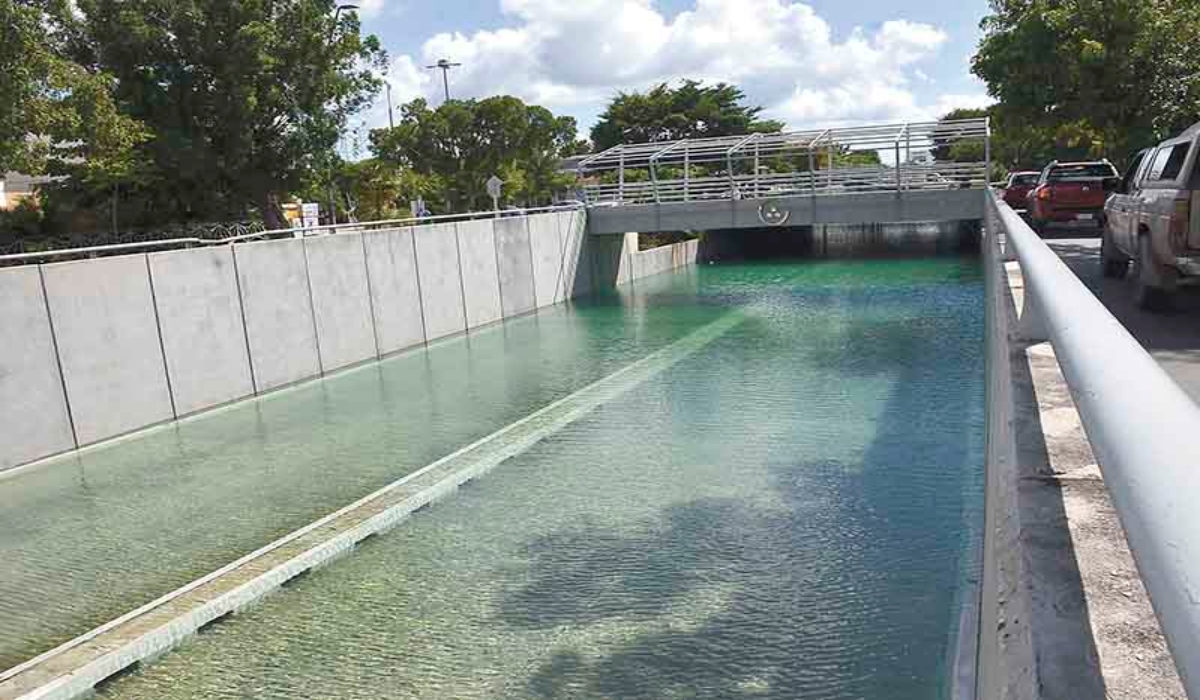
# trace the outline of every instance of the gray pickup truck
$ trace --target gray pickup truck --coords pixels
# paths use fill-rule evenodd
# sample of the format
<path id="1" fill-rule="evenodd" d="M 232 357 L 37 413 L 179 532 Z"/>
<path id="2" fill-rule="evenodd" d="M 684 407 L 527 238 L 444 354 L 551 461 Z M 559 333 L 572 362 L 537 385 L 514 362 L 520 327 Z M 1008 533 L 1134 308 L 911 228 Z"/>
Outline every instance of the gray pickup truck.
<path id="1" fill-rule="evenodd" d="M 1114 194 L 1106 201 L 1102 247 L 1103 274 L 1109 277 L 1123 277 L 1129 272 L 1129 262 L 1133 262 L 1132 279 L 1136 303 L 1143 308 L 1154 309 L 1168 306 L 1171 293 L 1181 284 L 1200 281 L 1200 170 L 1197 166 L 1200 128 L 1200 122 L 1178 136 L 1138 153 Z"/>

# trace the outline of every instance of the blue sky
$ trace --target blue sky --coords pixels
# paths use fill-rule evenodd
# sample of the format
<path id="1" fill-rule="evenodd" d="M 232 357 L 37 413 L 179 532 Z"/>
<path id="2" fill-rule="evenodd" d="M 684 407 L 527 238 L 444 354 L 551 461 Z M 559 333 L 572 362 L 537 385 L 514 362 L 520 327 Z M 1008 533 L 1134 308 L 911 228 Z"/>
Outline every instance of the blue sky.
<path id="1" fill-rule="evenodd" d="M 985 87 L 969 74 L 969 59 L 979 38 L 978 24 L 987 10 L 987 0 L 930 0 L 896 3 L 877 0 L 464 0 L 359 0 L 364 30 L 379 36 L 392 59 L 388 78 L 397 104 L 421 95 L 441 101 L 441 78 L 422 67 L 442 56 L 465 63 L 451 76 L 451 91 L 457 98 L 509 93 L 577 118 L 585 132 L 613 94 L 683 77 L 731 81 L 743 86 L 752 101 L 767 108 L 767 114 L 797 128 L 932 118 L 953 107 L 987 104 Z M 386 125 L 386 109 L 381 101 L 361 119 L 366 128 Z"/>

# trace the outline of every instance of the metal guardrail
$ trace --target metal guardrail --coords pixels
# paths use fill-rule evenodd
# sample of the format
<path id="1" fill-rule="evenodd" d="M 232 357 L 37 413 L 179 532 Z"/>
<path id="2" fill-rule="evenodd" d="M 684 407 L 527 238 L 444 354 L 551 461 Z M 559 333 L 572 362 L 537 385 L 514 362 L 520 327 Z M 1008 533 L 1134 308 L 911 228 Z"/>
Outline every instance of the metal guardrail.
<path id="1" fill-rule="evenodd" d="M 0 256 L 0 266 L 60 258 L 91 257 L 108 254 L 153 249 L 171 249 L 232 244 L 256 240 L 348 233 L 418 225 L 519 216 L 560 211 L 575 211 L 585 207 L 582 202 L 571 200 L 553 206 L 463 213 L 414 218 L 397 219 L 308 227 L 257 231 L 215 239 L 192 237 L 153 240 L 12 254 Z"/>
<path id="2" fill-rule="evenodd" d="M 638 204 L 701 200 L 721 200 L 809 194 L 820 195 L 986 186 L 990 155 L 990 120 L 974 119 L 861 126 L 819 130 L 760 133 L 618 145 L 583 159 L 578 165 L 579 173 L 602 181 L 584 188 L 584 198 L 589 205 Z M 863 158 L 878 165 L 862 166 Z M 957 149 L 969 143 L 973 148 Z"/>
<path id="3" fill-rule="evenodd" d="M 753 175 L 739 175 L 734 177 L 716 176 L 697 178 L 586 185 L 583 189 L 585 201 L 590 205 L 630 205 L 679 202 L 801 196 L 828 196 L 869 192 L 922 191 L 973 188 L 981 189 L 987 185 L 986 163 L 945 163 L 935 166 L 907 166 L 899 170 L 891 167 L 853 168 Z"/>
<path id="4" fill-rule="evenodd" d="M 1200 409 L 1073 273 L 1009 206 L 990 189 L 986 195 L 988 224 L 1004 234 L 1007 252 L 1015 252 L 1022 270 L 1026 292 L 1020 333 L 1033 340 L 1051 340 L 1126 535 L 1139 571 L 1189 697 L 1200 700 L 1200 506 Z"/>

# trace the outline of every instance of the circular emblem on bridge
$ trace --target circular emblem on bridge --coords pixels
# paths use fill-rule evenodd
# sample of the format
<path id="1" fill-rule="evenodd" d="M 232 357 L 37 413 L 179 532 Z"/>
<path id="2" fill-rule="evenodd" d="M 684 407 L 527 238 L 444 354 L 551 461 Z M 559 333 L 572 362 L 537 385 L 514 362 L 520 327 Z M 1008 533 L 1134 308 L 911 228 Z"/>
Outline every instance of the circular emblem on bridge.
<path id="1" fill-rule="evenodd" d="M 761 203 L 758 209 L 758 214 L 760 221 L 769 226 L 782 226 L 786 224 L 790 217 L 790 211 L 784 208 L 776 202 L 771 200 L 768 200 Z"/>

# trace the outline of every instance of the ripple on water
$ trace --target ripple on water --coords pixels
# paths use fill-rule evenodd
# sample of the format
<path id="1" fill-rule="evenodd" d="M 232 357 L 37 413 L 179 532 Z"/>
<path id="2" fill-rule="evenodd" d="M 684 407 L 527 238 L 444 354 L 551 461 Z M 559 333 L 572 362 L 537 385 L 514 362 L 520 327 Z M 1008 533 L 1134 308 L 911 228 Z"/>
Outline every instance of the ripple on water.
<path id="1" fill-rule="evenodd" d="M 383 537 L 191 641 L 185 649 L 105 688 L 102 695 L 119 698 L 782 698 L 923 700 L 942 696 L 967 559 L 978 538 L 982 431 L 982 286 L 975 263 L 953 260 L 703 268 L 663 304 L 747 309 L 748 320 L 689 360 L 601 408 Z M 637 305 L 612 305 L 611 314 L 636 314 Z"/>

